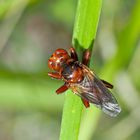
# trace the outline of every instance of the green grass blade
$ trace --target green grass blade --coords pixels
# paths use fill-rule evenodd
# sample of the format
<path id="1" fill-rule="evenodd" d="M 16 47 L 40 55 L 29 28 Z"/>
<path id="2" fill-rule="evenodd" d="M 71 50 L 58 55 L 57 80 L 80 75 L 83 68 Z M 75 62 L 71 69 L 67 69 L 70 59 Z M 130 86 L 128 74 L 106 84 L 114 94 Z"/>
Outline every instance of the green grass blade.
<path id="1" fill-rule="evenodd" d="M 73 39 L 72 41 L 77 50 L 81 50 L 81 48 L 82 48 L 86 49 L 91 47 L 92 49 L 94 39 L 95 39 L 100 14 L 102 1 L 100 0 L 79 0 L 77 10 L 76 16 L 74 30 Z M 83 106 L 81 102 L 81 99 L 75 95 L 70 91 L 69 91 L 66 93 L 64 106 L 62 120 L 60 138 L 60 140 L 78 140 L 81 117 Z M 79 52 L 78 52 L 79 54 L 81 53 Z"/>
<path id="2" fill-rule="evenodd" d="M 106 75 L 105 77 L 111 77 L 113 78 L 117 72 L 119 70 L 127 67 L 132 57 L 135 50 L 136 44 L 138 43 L 140 35 L 140 21 L 137 19 L 140 19 L 140 1 L 138 0 L 137 1 L 132 11 L 132 13 L 127 23 L 127 24 L 120 34 L 118 38 L 118 49 L 116 54 L 112 60 L 106 64 L 104 68 L 102 69 L 105 71 Z"/>
<path id="3" fill-rule="evenodd" d="M 86 49 L 90 47 L 95 38 L 97 30 L 98 23 L 101 9 L 102 1 L 100 0 L 79 0 L 77 12 L 75 25 L 74 29 L 73 40 L 73 44 L 75 44 L 75 39 L 77 39 L 79 44 L 84 48 Z"/>
<path id="4" fill-rule="evenodd" d="M 119 47 L 117 53 L 111 61 L 105 64 L 105 65 L 102 69 L 101 73 L 100 74 L 102 78 L 108 80 L 108 81 L 112 81 L 115 77 L 118 71 L 123 69 L 127 66 L 131 59 L 136 46 L 135 44 L 139 41 L 138 40 L 140 33 L 140 23 L 138 20 L 140 17 L 140 1 L 138 0 L 133 9 L 132 14 L 126 26 L 119 36 Z M 95 128 L 98 123 L 98 122 L 100 115 L 100 111 L 94 108 L 95 109 L 90 108 L 89 110 L 86 110 L 86 114 L 87 114 L 83 119 L 82 123 L 82 127 L 81 127 L 79 140 L 90 140 L 94 133 Z M 88 132 L 87 130 L 88 127 Z M 86 132 L 88 133 L 85 133 Z"/>

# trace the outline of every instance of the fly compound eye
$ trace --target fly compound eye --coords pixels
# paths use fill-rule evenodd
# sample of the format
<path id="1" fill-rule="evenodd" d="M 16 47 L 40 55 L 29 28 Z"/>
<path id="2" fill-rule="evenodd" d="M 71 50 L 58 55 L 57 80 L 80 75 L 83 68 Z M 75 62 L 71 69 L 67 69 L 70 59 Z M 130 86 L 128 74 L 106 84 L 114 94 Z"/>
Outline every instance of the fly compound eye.
<path id="1" fill-rule="evenodd" d="M 61 54 L 62 55 L 69 54 L 63 49 L 58 49 L 55 51 L 56 55 L 60 55 Z"/>
<path id="2" fill-rule="evenodd" d="M 48 62 L 48 67 L 51 69 L 53 69 L 53 63 L 51 59 L 49 59 Z"/>

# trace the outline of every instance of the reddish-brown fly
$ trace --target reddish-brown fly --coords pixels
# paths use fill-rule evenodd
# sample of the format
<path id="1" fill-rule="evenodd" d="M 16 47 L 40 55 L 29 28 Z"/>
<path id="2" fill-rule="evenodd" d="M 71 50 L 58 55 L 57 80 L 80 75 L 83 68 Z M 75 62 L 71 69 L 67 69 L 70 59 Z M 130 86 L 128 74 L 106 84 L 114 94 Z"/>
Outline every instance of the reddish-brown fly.
<path id="1" fill-rule="evenodd" d="M 115 98 L 112 94 L 108 88 L 112 89 L 113 87 L 111 84 L 105 81 L 98 78 L 93 71 L 90 70 L 87 66 L 88 63 L 90 58 L 90 53 L 87 49 L 84 54 L 82 63 L 78 61 L 77 53 L 73 47 L 71 47 L 69 51 L 69 54 L 66 50 L 62 49 L 57 49 L 48 60 L 48 65 L 50 69 L 54 70 L 54 72 L 49 72 L 48 75 L 53 78 L 60 79 L 61 79 L 65 82 L 63 86 L 56 90 L 56 93 L 59 94 L 64 92 L 68 89 L 71 89 L 76 95 L 80 96 L 82 101 L 85 106 L 86 107 L 90 107 L 89 103 L 93 103 L 94 104 L 101 109 L 107 114 L 111 116 L 116 116 L 120 113 L 121 109 L 118 104 Z"/>

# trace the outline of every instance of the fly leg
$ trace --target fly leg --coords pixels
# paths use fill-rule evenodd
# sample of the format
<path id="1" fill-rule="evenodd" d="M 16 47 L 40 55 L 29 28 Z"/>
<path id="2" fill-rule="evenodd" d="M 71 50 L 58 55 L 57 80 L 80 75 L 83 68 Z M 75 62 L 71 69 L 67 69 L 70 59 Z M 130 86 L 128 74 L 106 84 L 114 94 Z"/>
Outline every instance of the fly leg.
<path id="1" fill-rule="evenodd" d="M 65 92 L 67 89 L 68 91 L 69 85 L 66 83 L 58 89 L 56 91 L 57 95 L 58 94 Z M 53 78 L 57 79 L 61 79 L 62 77 L 59 73 L 53 72 L 49 72 L 48 75 Z"/>
<path id="2" fill-rule="evenodd" d="M 69 49 L 71 58 L 72 58 L 76 61 L 78 61 L 78 57 L 76 52 L 74 48 L 72 47 Z"/>
<path id="3" fill-rule="evenodd" d="M 84 53 L 82 62 L 84 65 L 88 65 L 89 63 L 89 59 L 90 61 L 91 54 L 89 50 L 86 50 Z M 101 80 L 106 87 L 112 89 L 113 87 L 113 85 L 104 80 Z"/>
<path id="4" fill-rule="evenodd" d="M 82 63 L 87 66 L 89 63 L 91 57 L 91 53 L 89 49 L 85 50 L 85 51 L 83 55 Z"/>
<path id="5" fill-rule="evenodd" d="M 81 99 L 86 108 L 90 107 L 90 105 L 88 101 L 82 98 Z"/>
<path id="6" fill-rule="evenodd" d="M 48 76 L 49 76 L 56 79 L 61 79 L 61 75 L 59 73 L 55 72 L 48 72 Z"/>
<path id="7" fill-rule="evenodd" d="M 68 91 L 69 85 L 66 83 L 63 85 L 58 89 L 56 91 L 57 94 L 60 94 L 66 91 L 67 89 Z"/>
<path id="8" fill-rule="evenodd" d="M 113 87 L 113 85 L 104 80 L 101 80 L 106 87 L 112 89 Z"/>

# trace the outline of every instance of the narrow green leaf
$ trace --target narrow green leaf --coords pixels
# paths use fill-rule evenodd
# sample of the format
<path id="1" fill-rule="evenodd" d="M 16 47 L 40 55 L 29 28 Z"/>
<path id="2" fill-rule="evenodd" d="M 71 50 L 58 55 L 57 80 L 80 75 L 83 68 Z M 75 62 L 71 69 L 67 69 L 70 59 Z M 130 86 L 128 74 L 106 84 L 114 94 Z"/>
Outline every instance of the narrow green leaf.
<path id="1" fill-rule="evenodd" d="M 73 37 L 73 41 L 72 39 L 73 44 L 80 55 L 80 57 L 82 56 L 81 52 L 83 47 L 83 49 L 85 49 L 89 48 L 92 49 L 93 43 L 96 35 L 99 18 L 101 9 L 101 0 L 79 0 L 77 10 L 75 22 Z M 67 92 L 66 93 L 64 107 L 63 111 L 62 122 L 61 127 L 60 140 L 78 140 L 80 123 L 81 119 L 82 112 L 83 106 L 80 98 L 72 93 L 73 92 L 69 91 Z"/>
<path id="2" fill-rule="evenodd" d="M 140 18 L 140 1 L 138 0 L 134 7 L 132 13 L 131 17 L 130 15 L 130 21 L 129 19 L 128 23 L 120 35 L 118 43 L 119 44 L 117 53 L 111 61 L 105 64 L 105 65 L 102 69 L 101 73 L 100 74 L 103 79 L 107 80 L 112 81 L 119 70 L 124 69 L 131 59 L 136 46 L 135 44 L 136 44 L 140 35 L 140 21 L 137 20 Z M 100 116 L 100 111 L 98 110 L 97 109 L 95 113 L 95 109 L 90 108 L 90 110 L 86 110 L 86 114 L 87 114 L 84 118 L 82 122 L 83 122 L 82 124 L 80 136 L 79 140 L 90 140 L 93 135 Z M 88 127 L 88 132 L 87 130 Z M 83 133 L 86 132 L 88 133 Z"/>
<path id="3" fill-rule="evenodd" d="M 97 30 L 98 23 L 100 14 L 102 1 L 100 0 L 79 0 L 78 6 L 77 10 L 76 19 L 74 30 L 73 39 L 73 44 L 75 44 L 74 40 L 75 41 L 77 39 L 79 44 L 84 48 L 86 49 L 90 47 L 95 39 L 96 34 Z"/>
<path id="4" fill-rule="evenodd" d="M 112 77 L 113 78 L 119 69 L 126 68 L 130 61 L 132 57 L 135 50 L 136 44 L 138 43 L 140 36 L 140 21 L 137 19 L 140 19 L 140 1 L 138 0 L 137 1 L 132 11 L 132 13 L 128 22 L 127 23 L 127 24 L 123 30 L 118 38 L 118 49 L 116 54 L 112 60 L 107 63 L 103 69 L 104 70 L 106 74 L 104 74 L 108 79 L 108 77 Z"/>

